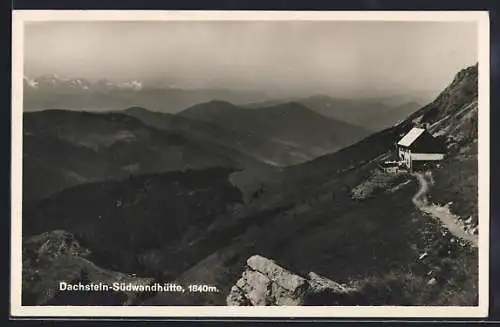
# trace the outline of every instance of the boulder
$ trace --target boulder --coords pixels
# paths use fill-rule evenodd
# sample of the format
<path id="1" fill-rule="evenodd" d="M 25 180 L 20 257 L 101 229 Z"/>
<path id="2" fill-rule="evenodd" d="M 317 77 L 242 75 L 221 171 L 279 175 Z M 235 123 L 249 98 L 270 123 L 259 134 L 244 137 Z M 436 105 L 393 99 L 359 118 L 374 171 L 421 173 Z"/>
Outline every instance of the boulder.
<path id="1" fill-rule="evenodd" d="M 272 304 L 271 291 L 271 281 L 264 275 L 259 272 L 248 270 L 246 270 L 238 281 L 236 286 L 243 291 L 246 298 L 250 301 L 252 305 L 268 305 Z"/>
<path id="2" fill-rule="evenodd" d="M 266 258 L 259 255 L 254 255 L 247 260 L 247 264 L 240 278 L 232 288 L 226 300 L 227 305 L 246 306 L 244 305 L 261 306 L 287 306 L 310 305 L 320 301 L 323 305 L 336 304 L 340 302 L 352 293 L 357 291 L 345 287 L 331 280 L 321 276 L 313 272 L 310 272 L 307 279 L 284 268 L 278 265 L 272 260 Z"/>
<path id="3" fill-rule="evenodd" d="M 256 255 L 251 257 L 247 260 L 247 264 L 250 268 L 263 274 L 272 281 L 276 283 L 285 289 L 293 293 L 300 293 L 304 291 L 307 286 L 307 280 L 297 275 L 292 273 L 285 269 L 279 266 L 273 261 L 258 255 Z"/>

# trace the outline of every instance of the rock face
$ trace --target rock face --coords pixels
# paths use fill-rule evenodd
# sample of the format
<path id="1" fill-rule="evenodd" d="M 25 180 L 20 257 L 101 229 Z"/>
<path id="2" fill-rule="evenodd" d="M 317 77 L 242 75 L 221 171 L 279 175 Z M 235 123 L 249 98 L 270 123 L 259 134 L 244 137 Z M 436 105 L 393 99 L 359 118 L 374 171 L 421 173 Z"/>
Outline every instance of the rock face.
<path id="1" fill-rule="evenodd" d="M 228 306 L 287 306 L 308 305 L 308 301 L 314 301 L 315 295 L 328 293 L 330 295 L 344 295 L 349 294 L 352 290 L 319 275 L 313 272 L 310 272 L 307 279 L 293 273 L 278 265 L 273 261 L 259 255 L 254 255 L 247 260 L 247 266 L 241 277 L 231 289 L 230 293 L 226 300 Z"/>

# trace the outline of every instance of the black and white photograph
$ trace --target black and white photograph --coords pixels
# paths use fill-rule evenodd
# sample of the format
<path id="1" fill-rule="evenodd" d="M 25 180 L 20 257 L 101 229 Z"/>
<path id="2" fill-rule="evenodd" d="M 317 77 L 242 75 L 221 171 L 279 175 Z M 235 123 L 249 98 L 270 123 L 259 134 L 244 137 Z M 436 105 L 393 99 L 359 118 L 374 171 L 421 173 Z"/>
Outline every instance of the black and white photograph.
<path id="1" fill-rule="evenodd" d="M 32 316 L 140 315 L 291 316 L 412 316 L 486 315 L 488 302 L 489 144 L 489 63 L 488 14 L 480 12 L 274 12 L 153 12 L 131 13 L 79 11 L 41 12 L 13 13 L 13 44 L 12 299 L 13 311 Z"/>

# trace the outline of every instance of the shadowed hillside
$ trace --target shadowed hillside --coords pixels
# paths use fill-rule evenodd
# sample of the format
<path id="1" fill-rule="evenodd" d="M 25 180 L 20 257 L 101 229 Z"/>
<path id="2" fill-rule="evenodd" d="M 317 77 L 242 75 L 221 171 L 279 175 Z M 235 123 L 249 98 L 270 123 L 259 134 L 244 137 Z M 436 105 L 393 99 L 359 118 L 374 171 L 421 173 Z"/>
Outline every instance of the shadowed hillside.
<path id="1" fill-rule="evenodd" d="M 74 234 L 93 253 L 89 258 L 97 264 L 116 270 L 130 272 L 141 272 L 153 275 L 161 273 L 147 264 L 149 251 L 166 249 L 171 252 L 181 245 L 185 236 L 201 231 L 213 221 L 243 201 L 241 192 L 231 184 L 228 177 L 232 170 L 221 168 L 210 168 L 205 170 L 166 173 L 131 177 L 123 181 L 91 183 L 75 187 L 62 192 L 50 198 L 25 207 L 23 221 L 23 234 L 28 236 L 56 229 L 65 230 Z M 166 259 L 165 254 L 158 258 L 152 258 L 153 261 Z"/>
<path id="2" fill-rule="evenodd" d="M 146 124 L 160 129 L 173 132 L 177 131 L 218 144 L 233 149 L 246 155 L 274 166 L 283 166 L 300 163 L 314 158 L 318 155 L 317 151 L 313 148 L 273 139 L 266 136 L 255 133 L 249 133 L 242 130 L 233 130 L 217 124 L 185 117 L 181 115 L 174 115 L 150 111 L 146 109 L 137 107 L 133 107 L 124 111 L 125 114 L 133 116 L 139 119 Z"/>
<path id="3" fill-rule="evenodd" d="M 233 149 L 211 143 L 205 139 L 187 136 L 177 131 L 162 131 L 144 124 L 134 117 L 117 113 L 94 113 L 57 110 L 44 111 L 24 114 L 23 131 L 23 197 L 25 201 L 44 198 L 71 186 L 97 181 L 118 180 L 134 175 L 193 169 L 200 169 L 208 167 L 251 168 L 257 171 L 269 169 L 266 165 L 256 159 L 244 155 Z"/>

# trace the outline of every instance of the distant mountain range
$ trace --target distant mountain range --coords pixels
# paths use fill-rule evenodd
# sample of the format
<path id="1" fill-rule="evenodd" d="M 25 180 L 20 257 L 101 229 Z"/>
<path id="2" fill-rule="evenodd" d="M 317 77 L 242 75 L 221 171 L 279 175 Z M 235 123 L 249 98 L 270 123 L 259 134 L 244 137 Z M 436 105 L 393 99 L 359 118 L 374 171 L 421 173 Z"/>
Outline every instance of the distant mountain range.
<path id="1" fill-rule="evenodd" d="M 23 77 L 24 87 L 28 90 L 51 91 L 87 91 L 89 92 L 98 90 L 100 91 L 125 89 L 138 91 L 143 88 L 143 82 L 135 80 L 120 82 L 115 82 L 105 79 L 100 79 L 96 82 L 92 82 L 86 79 L 80 78 L 67 78 L 56 75 L 43 75 L 35 78 L 31 78 L 27 76 Z"/>
<path id="2" fill-rule="evenodd" d="M 96 81 L 91 81 L 79 78 L 65 78 L 55 75 L 44 75 L 36 78 L 24 77 L 24 111 L 32 111 L 50 109 L 62 109 L 99 111 L 120 110 L 133 106 L 141 106 L 154 111 L 167 112 L 177 112 L 195 104 L 218 99 L 235 103 L 247 103 L 269 98 L 262 92 L 221 89 L 186 89 L 146 83 L 137 80 L 118 82 L 103 79 Z"/>
<path id="3" fill-rule="evenodd" d="M 55 75 L 43 75 L 35 78 L 24 76 L 24 111 L 34 111 L 48 109 L 60 109 L 102 111 L 119 110 L 130 107 L 142 107 L 152 111 L 167 113 L 176 113 L 198 104 L 213 101 L 229 102 L 236 105 L 247 108 L 258 108 L 275 106 L 292 102 L 299 103 L 324 116 L 359 126 L 372 131 L 380 130 L 391 126 L 419 108 L 420 104 L 413 99 L 421 99 L 420 95 L 392 96 L 381 98 L 341 98 L 324 95 L 317 95 L 306 97 L 276 99 L 262 92 L 221 89 L 185 89 L 166 85 L 162 83 L 146 83 L 142 81 L 134 80 L 117 82 L 104 79 L 93 81 L 81 78 L 67 78 Z"/>
<path id="4" fill-rule="evenodd" d="M 378 131 L 387 128 L 404 119 L 411 113 L 422 106 L 414 101 L 400 102 L 394 98 L 391 102 L 389 99 L 359 99 L 337 98 L 321 95 L 316 95 L 311 97 L 294 99 L 295 102 L 299 103 L 316 112 L 322 115 L 362 127 L 372 131 Z M 268 101 L 260 102 L 244 105 L 248 108 L 258 108 L 286 103 L 287 100 L 272 100 Z"/>

